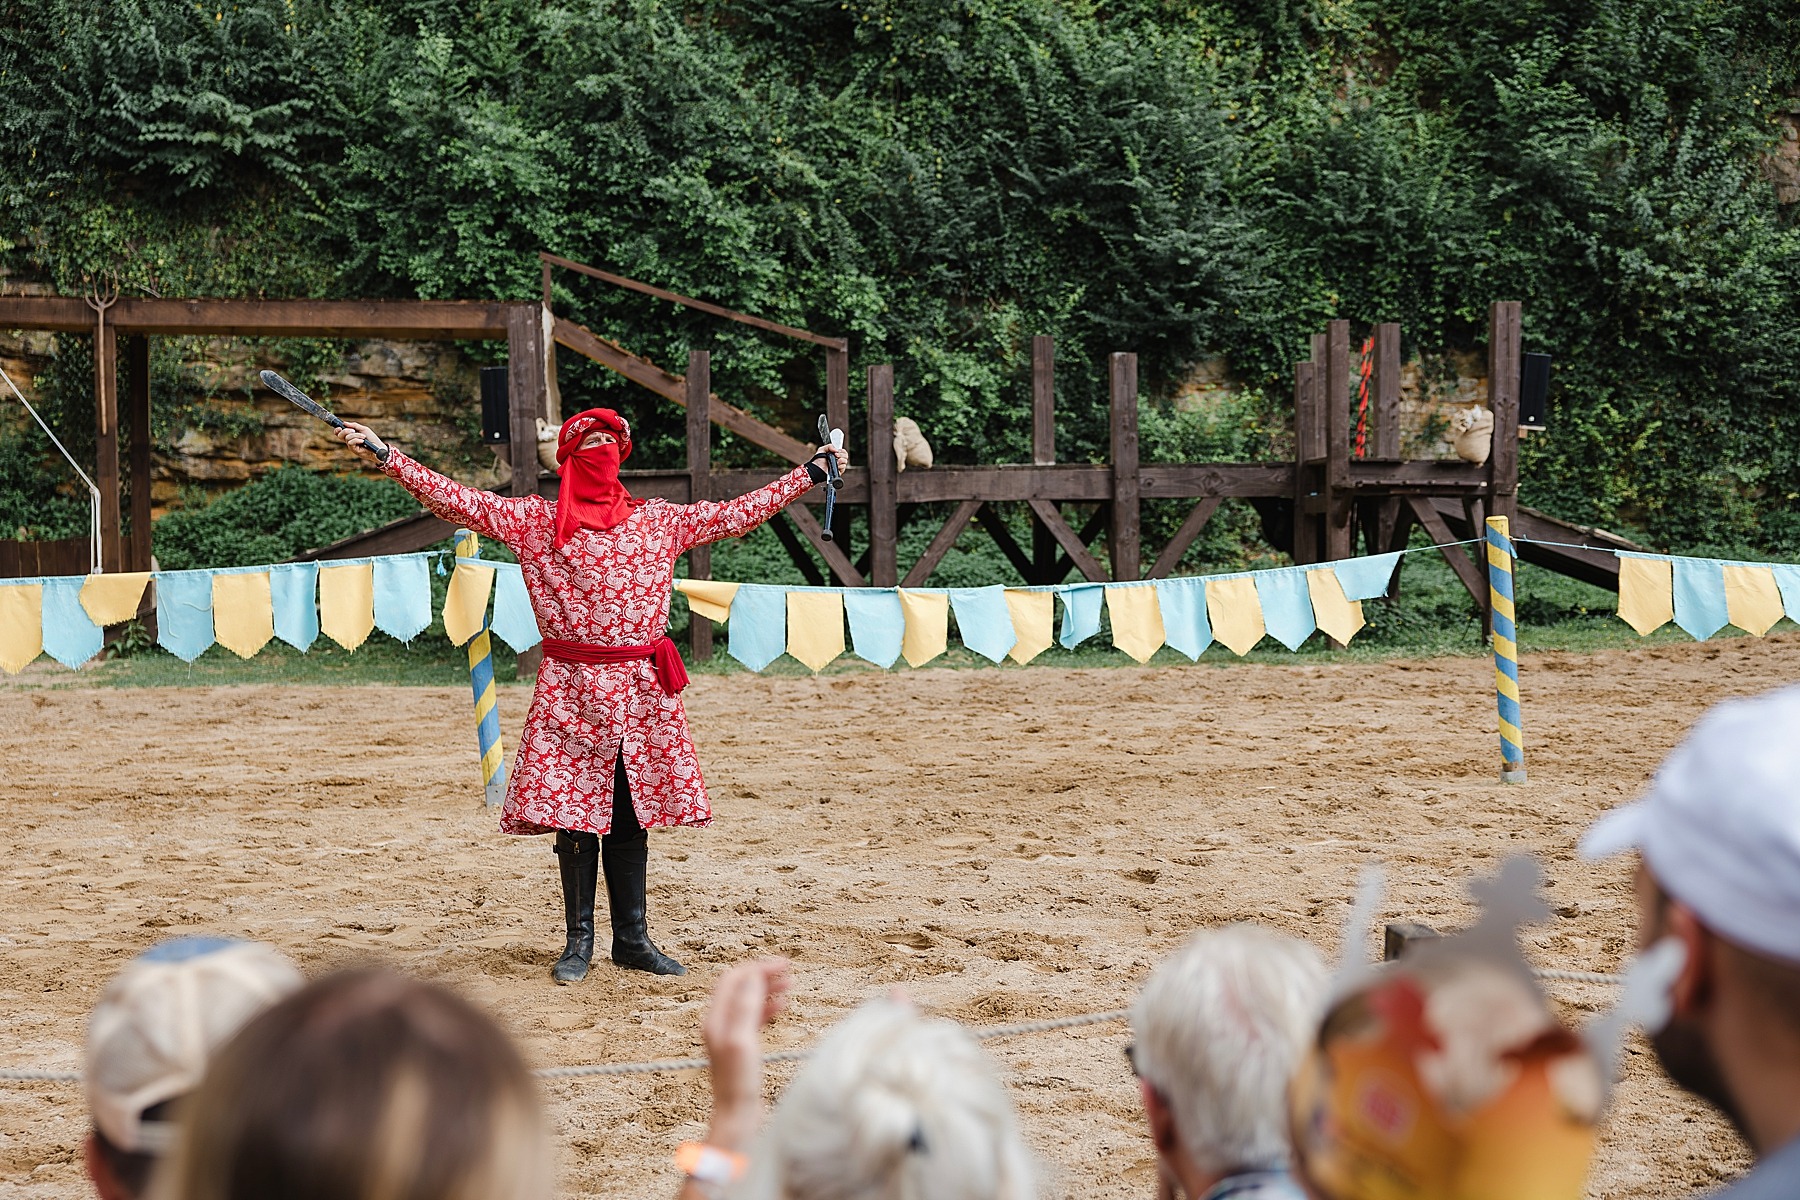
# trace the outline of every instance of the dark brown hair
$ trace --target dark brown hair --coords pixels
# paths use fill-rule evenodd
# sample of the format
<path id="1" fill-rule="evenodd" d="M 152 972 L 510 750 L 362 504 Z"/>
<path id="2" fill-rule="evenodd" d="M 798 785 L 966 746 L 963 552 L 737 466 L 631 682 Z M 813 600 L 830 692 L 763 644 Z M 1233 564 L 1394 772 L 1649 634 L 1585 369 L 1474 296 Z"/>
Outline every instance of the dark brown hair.
<path id="1" fill-rule="evenodd" d="M 446 989 L 383 971 L 361 970 L 320 979 L 253 1019 L 216 1057 L 199 1089 L 184 1106 L 180 1140 L 154 1187 L 157 1195 L 175 1200 L 538 1200 L 549 1195 L 551 1176 L 533 1082 L 511 1040 L 487 1015 Z"/>

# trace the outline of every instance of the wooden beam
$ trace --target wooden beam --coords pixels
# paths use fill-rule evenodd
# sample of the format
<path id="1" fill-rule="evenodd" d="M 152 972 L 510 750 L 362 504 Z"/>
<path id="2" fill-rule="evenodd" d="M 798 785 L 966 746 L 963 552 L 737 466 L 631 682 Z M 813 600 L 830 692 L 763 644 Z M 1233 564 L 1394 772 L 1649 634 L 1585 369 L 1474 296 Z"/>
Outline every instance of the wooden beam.
<path id="1" fill-rule="evenodd" d="M 664 370 L 648 359 L 624 349 L 616 342 L 598 337 L 586 328 L 562 318 L 556 318 L 553 335 L 557 342 L 623 375 L 628 379 L 677 404 L 685 404 L 686 392 L 683 379 Z M 812 446 L 777 430 L 743 410 L 724 402 L 714 395 L 710 405 L 712 422 L 795 464 L 806 462 L 813 452 Z"/>
<path id="2" fill-rule="evenodd" d="M 1191 498 L 1210 495 L 1220 497 L 1291 496 L 1294 485 L 1294 468 L 1289 463 L 1227 463 L 1161 464 L 1143 464 L 1139 471 L 1141 496 L 1148 499 Z"/>
<path id="3" fill-rule="evenodd" d="M 897 466 L 894 455 L 893 369 L 891 363 L 868 367 L 866 375 L 868 432 L 869 526 L 872 583 L 878 587 L 893 587 L 898 581 L 897 552 L 898 529 Z"/>
<path id="4" fill-rule="evenodd" d="M 150 361 L 148 338 L 144 335 L 132 335 L 127 338 L 125 354 L 127 383 L 126 409 L 129 438 L 127 460 L 130 500 L 131 530 L 126 570 L 150 571 L 153 552 Z"/>
<path id="5" fill-rule="evenodd" d="M 686 455 L 690 483 L 689 492 L 690 502 L 710 501 L 710 354 L 702 349 L 689 352 L 688 366 L 684 379 L 686 387 Z M 690 654 L 695 662 L 709 661 L 713 653 L 714 632 L 712 620 L 690 608 Z M 689 578 L 711 579 L 711 548 L 710 544 L 691 547 L 687 553 Z"/>
<path id="6" fill-rule="evenodd" d="M 837 542 L 824 540 L 821 523 L 805 505 L 791 504 L 784 511 L 795 526 L 824 558 L 841 586 L 868 587 L 868 580 L 861 575 Z"/>
<path id="7" fill-rule="evenodd" d="M 1325 470 L 1325 560 L 1334 561 L 1351 557 L 1351 498 L 1348 486 L 1348 473 L 1350 461 L 1349 422 L 1351 408 L 1349 320 L 1338 319 L 1327 323 L 1326 354 L 1320 410 L 1324 425 L 1326 457 Z"/>
<path id="8" fill-rule="evenodd" d="M 795 531 L 790 515 L 799 505 L 790 505 L 768 523 L 809 585 L 814 586 L 826 586 L 827 580 L 806 548 L 806 544 Z"/>
<path id="9" fill-rule="evenodd" d="M 834 338 L 727 309 L 718 305 L 684 296 L 664 289 L 541 251 L 540 259 L 546 263 L 578 272 L 630 290 L 767 331 L 833 348 L 847 349 L 847 340 Z"/>
<path id="10" fill-rule="evenodd" d="M 1135 580 L 1141 577 L 1141 552 L 1137 356 L 1131 353 L 1113 353 L 1109 361 L 1110 420 L 1112 473 L 1112 514 L 1109 547 L 1114 577 L 1119 580 Z"/>
<path id="11" fill-rule="evenodd" d="M 1220 497 L 1208 496 L 1198 500 L 1170 542 L 1166 545 L 1154 564 L 1148 577 L 1152 579 L 1167 578 L 1179 564 L 1188 549 L 1216 511 L 1221 502 Z"/>
<path id="12" fill-rule="evenodd" d="M 1519 386 L 1521 363 L 1521 303 L 1517 301 L 1498 301 L 1491 306 L 1488 357 L 1489 398 L 1494 420 L 1492 446 L 1488 463 L 1491 483 L 1490 514 L 1513 520 L 1517 515 L 1519 420 Z"/>
<path id="13" fill-rule="evenodd" d="M 410 516 L 397 519 L 375 529 L 350 536 L 324 546 L 307 550 L 296 555 L 293 561 L 321 561 L 418 552 L 451 536 L 457 526 L 428 512 L 421 512 Z"/>
<path id="14" fill-rule="evenodd" d="M 1047 500 L 1031 499 L 1028 504 L 1065 552 L 1074 566 L 1079 569 L 1087 580 L 1094 582 L 1105 582 L 1109 578 L 1106 570 L 1091 553 L 1083 540 L 1070 529 L 1055 504 Z"/>
<path id="15" fill-rule="evenodd" d="M 506 336 L 508 311 L 518 304 L 498 301 L 166 299 L 122 296 L 108 311 L 107 321 L 121 333 L 163 336 L 240 336 L 381 338 L 400 340 L 498 339 Z M 78 297 L 0 296 L 0 329 L 38 329 L 79 333 L 89 332 L 93 325 L 92 310 Z M 524 306 L 536 310 L 536 301 Z"/>
<path id="16" fill-rule="evenodd" d="M 1034 578 L 1035 571 L 1033 561 L 1024 551 L 1007 527 L 1003 517 L 992 505 L 984 504 L 977 511 L 977 520 L 1021 577 L 1022 581 L 1028 584 L 1038 582 Z"/>
<path id="17" fill-rule="evenodd" d="M 1408 497 L 1406 502 L 1415 518 L 1436 544 L 1445 545 L 1441 553 L 1470 594 L 1479 609 L 1485 611 L 1487 596 L 1486 580 L 1462 547 L 1443 544 L 1458 540 L 1427 497 Z"/>
<path id="18" fill-rule="evenodd" d="M 955 543 L 983 503 L 980 499 L 963 500 L 933 539 L 925 551 L 908 571 L 899 586 L 904 587 L 918 587 L 923 585 Z"/>
<path id="19" fill-rule="evenodd" d="M 1381 323 L 1374 328 L 1375 345 L 1372 378 L 1373 397 L 1374 459 L 1399 459 L 1401 455 L 1400 404 L 1400 326 L 1396 323 Z"/>

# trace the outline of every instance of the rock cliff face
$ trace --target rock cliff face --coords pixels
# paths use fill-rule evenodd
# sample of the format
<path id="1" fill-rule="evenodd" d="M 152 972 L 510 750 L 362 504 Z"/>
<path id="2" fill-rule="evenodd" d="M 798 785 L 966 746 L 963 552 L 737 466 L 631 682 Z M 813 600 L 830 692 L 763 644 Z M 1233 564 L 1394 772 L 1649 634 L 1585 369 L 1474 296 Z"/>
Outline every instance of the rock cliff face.
<path id="1" fill-rule="evenodd" d="M 1488 392 L 1484 356 L 1478 352 L 1455 352 L 1402 363 L 1400 393 L 1402 457 L 1414 459 L 1455 459 L 1449 422 L 1457 410 L 1487 403 Z M 1173 399 L 1178 407 L 1200 411 L 1237 393 L 1242 385 L 1232 378 L 1225 359 L 1212 359 L 1196 365 L 1177 385 Z M 1356 413 L 1356 378 L 1352 367 L 1352 414 Z"/>
<path id="2" fill-rule="evenodd" d="M 178 502 L 185 489 L 221 492 L 289 463 L 339 472 L 368 470 L 338 443 L 327 426 L 269 392 L 256 377 L 261 368 L 286 372 L 338 415 L 372 425 L 396 446 L 465 482 L 489 488 L 509 477 L 509 471 L 479 440 L 479 366 L 455 343 L 373 341 L 351 344 L 319 365 L 285 361 L 281 346 L 235 339 L 169 339 L 152 352 L 160 356 L 152 375 L 155 416 L 152 499 L 157 516 Z M 46 382 L 58 349 L 55 335 L 40 333 L 0 333 L 0 363 L 35 405 L 46 399 Z M 7 420 L 29 419 L 12 404 Z"/>

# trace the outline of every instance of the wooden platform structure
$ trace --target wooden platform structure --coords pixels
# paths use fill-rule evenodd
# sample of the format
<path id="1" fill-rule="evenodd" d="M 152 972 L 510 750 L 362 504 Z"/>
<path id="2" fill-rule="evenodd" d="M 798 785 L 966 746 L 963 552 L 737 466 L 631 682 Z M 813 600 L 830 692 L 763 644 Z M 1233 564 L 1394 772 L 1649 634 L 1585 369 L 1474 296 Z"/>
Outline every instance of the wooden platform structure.
<path id="1" fill-rule="evenodd" d="M 1364 457 L 1352 452 L 1354 358 L 1348 320 L 1336 320 L 1310 339 L 1309 358 L 1294 366 L 1295 459 L 1283 463 L 1145 463 L 1139 452 L 1137 355 L 1119 352 L 1108 357 L 1110 453 L 1105 463 L 1060 463 L 1056 444 L 1054 343 L 1041 335 L 1031 345 L 1031 463 L 897 470 L 893 454 L 894 378 L 891 363 L 866 368 L 866 428 L 838 495 L 838 526 L 829 541 L 813 509 L 823 498 L 817 489 L 772 524 L 807 579 L 850 586 L 923 586 L 970 525 L 983 529 L 1026 582 L 1059 583 L 1073 572 L 1090 581 L 1160 578 L 1171 574 L 1224 499 L 1241 497 L 1257 507 L 1272 541 L 1303 563 L 1403 548 L 1417 524 L 1438 544 L 1472 536 L 1486 514 L 1523 518 L 1574 549 L 1522 556 L 1616 589 L 1617 567 L 1610 551 L 1631 543 L 1518 509 L 1519 305 L 1502 300 L 1490 309 L 1488 363 L 1494 425 L 1492 454 L 1486 464 L 1401 458 L 1399 327 L 1374 326 Z M 105 570 L 149 568 L 149 487 L 133 486 L 130 543 L 121 535 L 121 482 L 149 480 L 149 337 L 189 335 L 507 340 L 511 445 L 533 448 L 517 458 L 510 493 L 555 495 L 557 480 L 535 470 L 536 418 L 556 419 L 555 346 L 580 353 L 686 409 L 686 465 L 679 470 L 625 472 L 632 492 L 681 502 L 732 497 L 768 481 L 770 471 L 714 468 L 710 432 L 715 424 L 793 464 L 805 461 L 813 446 L 712 395 L 710 354 L 693 351 L 679 376 L 553 311 L 552 272 L 564 270 L 815 346 L 825 354 L 825 406 L 834 427 L 849 426 L 849 349 L 846 341 L 741 313 L 545 253 L 541 299 L 521 302 L 116 299 L 109 307 L 90 297 L 0 297 L 0 328 L 44 329 L 95 337 L 97 480 L 102 492 L 102 560 Z M 422 513 L 304 555 L 321 559 L 413 551 L 449 536 L 446 523 Z M 1160 548 L 1144 546 L 1141 511 L 1144 500 L 1186 500 L 1190 509 L 1174 536 Z M 924 552 L 912 563 L 898 562 L 899 531 L 930 512 L 942 519 Z M 1485 577 L 1469 554 L 1452 549 L 1444 555 L 1479 605 L 1486 602 Z M 121 473 L 120 406 L 113 387 L 123 337 L 130 441 Z M 1031 536 L 1022 545 L 1006 518 L 1006 505 L 1027 516 Z M 711 623 L 693 622 L 695 655 L 711 653 Z M 710 576 L 710 550 L 691 551 L 689 573 Z M 867 511 L 860 551 L 852 545 L 851 509 Z M 1093 548 L 1104 533 L 1106 561 Z"/>

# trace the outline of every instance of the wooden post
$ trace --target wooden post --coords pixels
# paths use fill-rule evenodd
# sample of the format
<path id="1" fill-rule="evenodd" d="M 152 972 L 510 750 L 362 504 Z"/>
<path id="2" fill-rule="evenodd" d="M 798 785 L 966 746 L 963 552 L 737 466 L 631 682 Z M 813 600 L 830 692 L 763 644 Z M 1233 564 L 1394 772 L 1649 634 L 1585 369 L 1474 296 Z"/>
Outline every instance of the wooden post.
<path id="1" fill-rule="evenodd" d="M 1142 574 L 1140 562 L 1140 498 L 1137 357 L 1134 353 L 1115 353 L 1110 356 L 1111 457 L 1113 474 L 1110 543 L 1113 578 L 1118 581 L 1138 580 Z"/>
<path id="2" fill-rule="evenodd" d="M 118 437 L 119 419 L 117 396 L 117 341 L 113 324 L 97 317 L 94 339 L 94 370 L 96 413 L 96 459 L 94 477 L 100 493 L 101 566 L 105 572 L 119 572 L 124 566 L 121 514 L 121 485 Z"/>
<path id="3" fill-rule="evenodd" d="M 1396 323 L 1380 323 L 1375 328 L 1375 344 L 1373 369 L 1374 457 L 1378 459 L 1400 459 L 1401 453 L 1400 407 L 1400 326 Z"/>
<path id="4" fill-rule="evenodd" d="M 1035 335 L 1031 341 L 1032 460 L 1035 465 L 1048 466 L 1056 463 L 1054 371 L 1055 349 L 1054 339 L 1046 335 Z M 1055 567 L 1059 554 L 1059 547 L 1054 534 L 1042 521 L 1033 519 L 1032 523 L 1032 574 L 1027 583 L 1046 584 L 1057 582 Z"/>
<path id="5" fill-rule="evenodd" d="M 540 470 L 536 455 L 537 419 L 544 411 L 545 378 L 541 310 L 538 304 L 522 303 L 507 306 L 509 432 L 513 474 L 510 490 L 513 496 L 537 495 Z"/>
<path id="6" fill-rule="evenodd" d="M 1035 465 L 1052 465 L 1056 463 L 1054 401 L 1054 368 L 1055 342 L 1050 336 L 1037 335 L 1032 338 L 1031 359 L 1032 436 L 1032 460 Z"/>
<path id="7" fill-rule="evenodd" d="M 1327 451 L 1324 431 L 1321 378 L 1326 354 L 1326 334 L 1315 334 L 1310 337 L 1310 354 L 1307 366 L 1312 369 L 1306 373 L 1306 385 L 1302 397 L 1305 410 L 1304 436 L 1299 438 L 1302 459 L 1308 463 L 1323 460 Z"/>
<path id="8" fill-rule="evenodd" d="M 690 502 L 710 501 L 710 354 L 706 351 L 690 351 L 685 379 L 686 409 L 686 445 Z M 695 662 L 709 661 L 713 653 L 713 629 L 711 619 L 690 610 L 690 655 Z M 693 546 L 687 553 L 689 578 L 709 579 L 711 571 L 711 545 Z"/>
<path id="9" fill-rule="evenodd" d="M 848 349 L 826 348 L 826 413 L 830 427 L 847 431 L 850 421 L 848 395 L 849 379 Z"/>
<path id="10" fill-rule="evenodd" d="M 1297 565 L 1315 562 L 1318 554 L 1317 520 L 1311 510 L 1315 471 L 1311 464 L 1317 457 L 1321 439 L 1314 406 L 1316 365 L 1310 361 L 1295 363 L 1294 374 L 1295 449 L 1292 558 Z"/>
<path id="11" fill-rule="evenodd" d="M 536 451 L 536 418 L 543 412 L 545 385 L 543 335 L 540 303 L 528 302 L 507 305 L 508 382 L 510 452 L 513 469 L 510 491 L 513 496 L 531 496 L 539 491 L 539 467 Z M 517 655 L 518 678 L 521 682 L 534 679 L 543 659 L 541 644 Z"/>
<path id="12" fill-rule="evenodd" d="M 1348 320 L 1338 319 L 1328 323 L 1321 403 L 1319 407 L 1324 426 L 1326 457 L 1324 480 L 1325 560 L 1332 561 L 1350 557 L 1352 494 L 1349 485 L 1350 350 Z"/>
<path id="13" fill-rule="evenodd" d="M 893 587 L 898 584 L 897 557 L 898 516 L 897 505 L 897 472 L 893 446 L 893 369 L 891 364 L 880 364 L 867 368 L 868 469 L 870 485 L 869 516 L 870 538 L 870 583 L 877 587 Z"/>
<path id="14" fill-rule="evenodd" d="M 1487 510 L 1489 516 L 1515 521 L 1517 514 L 1518 465 L 1519 385 L 1521 362 L 1521 303 L 1516 301 L 1497 301 L 1491 306 L 1488 357 L 1489 398 L 1494 420 L 1492 446 L 1489 460 L 1490 494 Z"/>
<path id="15" fill-rule="evenodd" d="M 127 463 L 130 485 L 131 532 L 127 570 L 150 571 L 153 550 L 152 533 L 151 412 L 149 343 L 146 335 L 131 335 L 126 340 L 127 406 L 130 435 Z"/>

